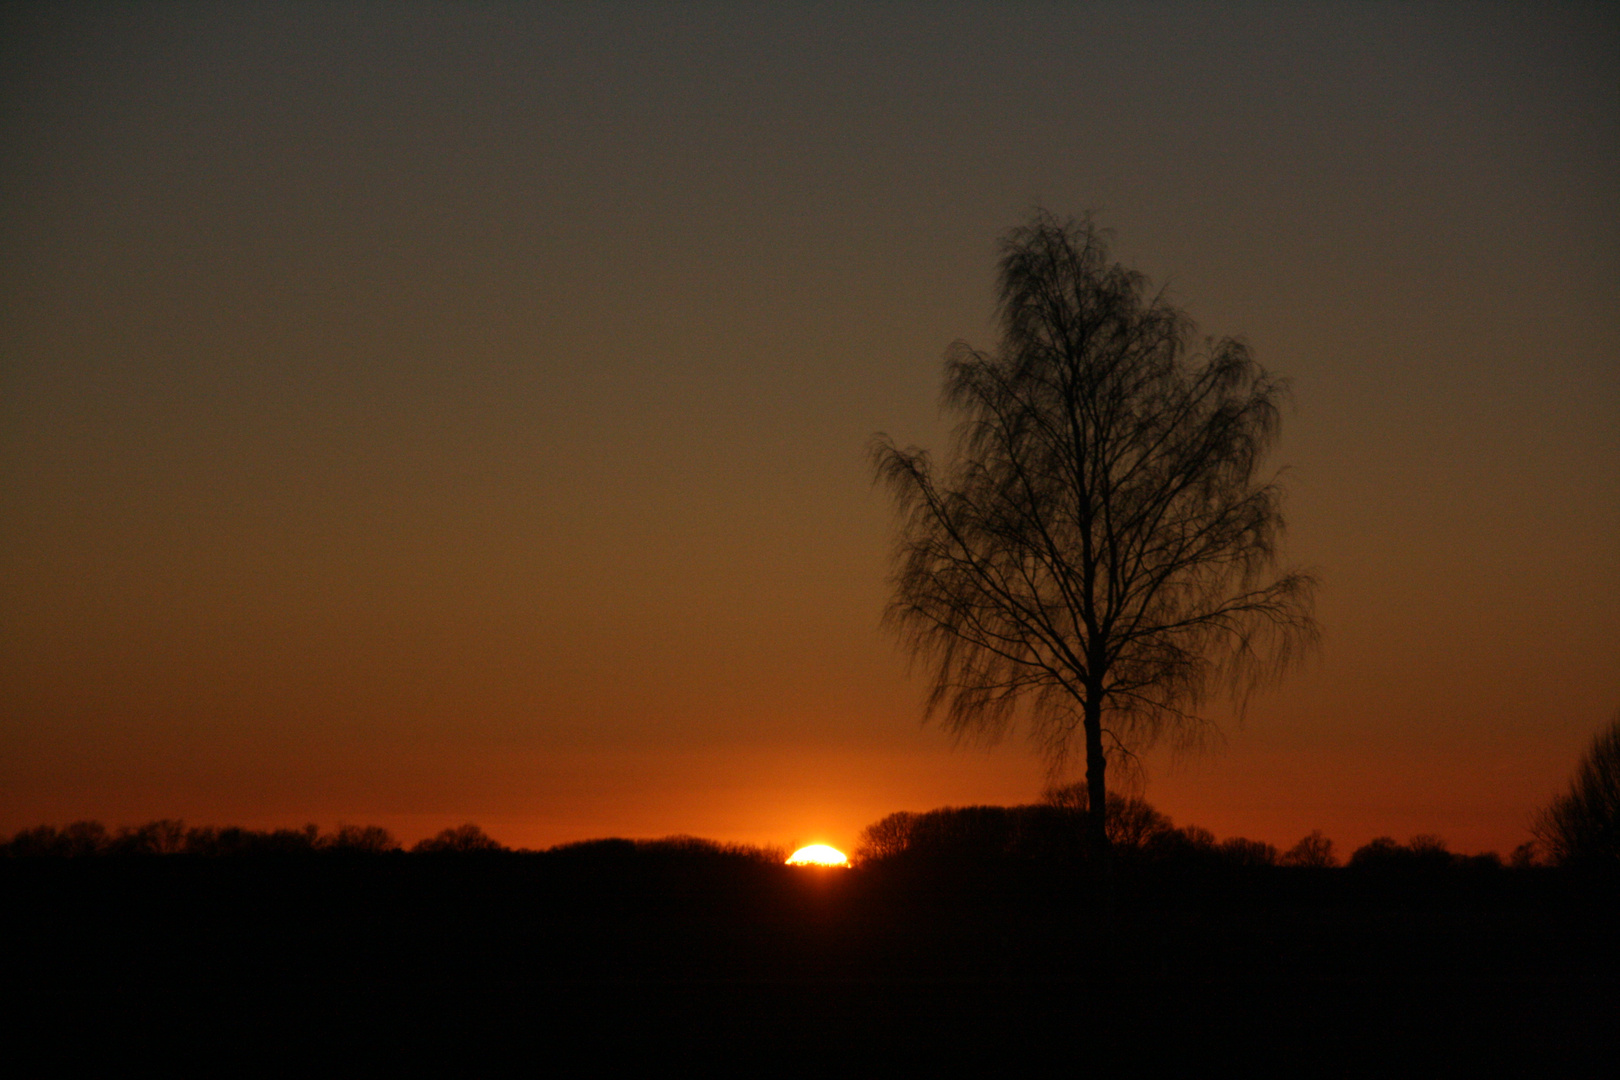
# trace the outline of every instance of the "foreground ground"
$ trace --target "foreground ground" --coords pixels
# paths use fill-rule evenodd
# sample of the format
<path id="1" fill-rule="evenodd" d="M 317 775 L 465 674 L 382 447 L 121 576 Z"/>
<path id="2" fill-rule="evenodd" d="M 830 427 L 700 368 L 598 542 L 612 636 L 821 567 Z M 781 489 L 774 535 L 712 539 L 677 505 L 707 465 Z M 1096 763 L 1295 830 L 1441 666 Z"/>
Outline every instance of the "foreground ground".
<path id="1" fill-rule="evenodd" d="M 1535 870 L 1388 875 L 1269 868 L 1217 873 L 1124 870 L 1111 888 L 1053 869 L 969 864 L 809 871 L 736 860 L 580 859 L 503 854 L 437 857 L 0 859 L 3 971 L 23 1000 L 6 1015 L 8 1056 L 35 1074 L 148 1057 L 197 1064 L 371 1071 L 394 1059 L 461 1067 L 496 1056 L 552 1065 L 578 1056 L 652 1058 L 679 1072 L 755 1056 L 840 1072 L 889 1059 L 997 1066 L 1055 1050 L 1072 1057 L 1076 1072 L 1111 1065 L 1154 1074 L 1192 1061 L 1273 1064 L 1311 1074 L 1448 1074 L 1480 1064 L 1538 1066 L 1562 1074 L 1612 1075 L 1620 1037 L 1620 906 L 1612 883 Z"/>

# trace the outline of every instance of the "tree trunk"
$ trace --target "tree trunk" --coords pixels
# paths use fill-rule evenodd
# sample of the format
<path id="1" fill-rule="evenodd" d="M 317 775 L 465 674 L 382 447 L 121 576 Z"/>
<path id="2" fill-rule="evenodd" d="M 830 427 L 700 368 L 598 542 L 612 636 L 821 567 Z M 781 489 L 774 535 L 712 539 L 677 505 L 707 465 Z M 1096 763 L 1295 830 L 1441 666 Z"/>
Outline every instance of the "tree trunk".
<path id="1" fill-rule="evenodd" d="M 1087 819 L 1088 843 L 1098 858 L 1107 860 L 1110 848 L 1107 830 L 1106 786 L 1105 781 L 1106 760 L 1101 734 L 1101 703 L 1099 695 L 1091 694 L 1085 702 L 1083 708 L 1083 722 L 1086 750 L 1086 770 L 1089 811 Z"/>

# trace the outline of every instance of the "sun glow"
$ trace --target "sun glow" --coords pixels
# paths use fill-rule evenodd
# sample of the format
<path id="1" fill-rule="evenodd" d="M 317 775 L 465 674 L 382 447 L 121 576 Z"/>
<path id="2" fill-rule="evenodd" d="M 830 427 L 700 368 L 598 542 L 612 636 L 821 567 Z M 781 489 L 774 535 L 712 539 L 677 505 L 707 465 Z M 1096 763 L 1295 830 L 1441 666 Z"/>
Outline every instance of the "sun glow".
<path id="1" fill-rule="evenodd" d="M 801 848 L 793 853 L 786 861 L 788 865 L 848 866 L 848 859 L 843 853 L 827 845 L 817 844 Z"/>

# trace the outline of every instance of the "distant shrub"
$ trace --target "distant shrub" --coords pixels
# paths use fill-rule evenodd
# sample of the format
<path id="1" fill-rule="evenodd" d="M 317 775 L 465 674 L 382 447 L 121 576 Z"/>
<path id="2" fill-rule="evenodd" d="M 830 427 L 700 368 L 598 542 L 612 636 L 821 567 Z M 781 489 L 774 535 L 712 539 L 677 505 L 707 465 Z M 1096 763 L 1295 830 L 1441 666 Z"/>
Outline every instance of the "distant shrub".
<path id="1" fill-rule="evenodd" d="M 118 855 L 161 855 L 178 854 L 185 849 L 186 830 L 182 821 L 165 819 L 147 823 L 141 826 L 121 828 L 109 845 L 108 853 Z"/>
<path id="2" fill-rule="evenodd" d="M 867 864 L 894 860 L 941 858 L 964 859 L 1082 860 L 1088 857 L 1085 829 L 1084 784 L 1048 789 L 1041 804 L 1009 807 L 995 806 L 946 807 L 922 813 L 900 812 L 889 815 L 864 829 L 855 853 L 857 862 Z M 1108 833 L 1118 856 L 1157 862 L 1185 861 L 1253 867 L 1277 865 L 1285 859 L 1272 844 L 1238 837 L 1218 843 L 1213 833 L 1196 825 L 1176 829 L 1169 818 L 1138 797 L 1109 796 Z M 1291 865 L 1333 865 L 1331 842 L 1316 833 L 1300 842 L 1307 848 Z"/>
<path id="3" fill-rule="evenodd" d="M 21 830 L 4 846 L 6 854 L 21 857 L 82 857 L 105 854 L 111 846 L 111 840 L 103 824 L 95 821 L 76 821 L 60 829 L 47 825 Z"/>
<path id="4" fill-rule="evenodd" d="M 1410 838 L 1407 847 L 1420 858 L 1445 859 L 1449 860 L 1450 856 L 1448 844 L 1443 838 L 1433 834 L 1419 834 Z"/>
<path id="5" fill-rule="evenodd" d="M 907 851 L 917 815 L 906 810 L 890 814 L 865 828 L 860 835 L 852 855 L 853 861 L 858 864 L 874 862 L 899 857 Z"/>
<path id="6" fill-rule="evenodd" d="M 1232 865 L 1250 867 L 1275 866 L 1279 861 L 1279 854 L 1277 848 L 1271 844 L 1239 837 L 1234 837 L 1221 842 L 1217 848 L 1222 860 Z"/>
<path id="7" fill-rule="evenodd" d="M 983 805 L 954 808 L 943 808 L 917 815 L 913 823 L 907 850 L 910 855 L 959 858 L 987 858 L 1012 854 L 1016 830 L 1007 807 Z"/>
<path id="8" fill-rule="evenodd" d="M 1281 865 L 1300 867 L 1322 868 L 1335 867 L 1339 864 L 1334 851 L 1334 842 L 1322 834 L 1320 830 L 1314 830 L 1281 856 Z"/>
<path id="9" fill-rule="evenodd" d="M 625 859 L 634 857 L 638 851 L 636 841 L 622 838 L 605 838 L 601 839 L 571 842 L 554 846 L 548 850 L 548 854 L 558 855 L 574 859 Z"/>
<path id="10" fill-rule="evenodd" d="M 1155 838 L 1174 829 L 1171 819 L 1157 810 L 1139 796 L 1109 796 L 1108 817 L 1106 826 L 1110 841 L 1117 850 L 1140 851 L 1150 846 Z"/>
<path id="11" fill-rule="evenodd" d="M 219 828 L 209 826 L 193 828 L 186 832 L 182 850 L 184 854 L 211 857 L 309 854 L 322 847 L 316 826 L 308 825 L 301 829 L 282 829 L 269 832 L 252 830 L 234 826 Z"/>
<path id="12" fill-rule="evenodd" d="M 636 850 L 642 854 L 716 860 L 721 859 L 731 860 L 785 862 L 786 854 L 774 848 L 767 849 L 741 844 L 720 842 L 687 835 L 675 835 L 657 839 L 636 841 Z"/>
<path id="13" fill-rule="evenodd" d="M 420 841 L 411 849 L 414 854 L 467 854 L 497 852 L 507 850 L 475 824 L 469 823 L 453 828 L 446 828 L 434 837 Z"/>
<path id="14" fill-rule="evenodd" d="M 378 854 L 400 850 L 400 844 L 387 829 L 377 826 L 362 826 L 340 825 L 336 832 L 320 838 L 319 847 L 325 851 L 344 854 Z"/>
<path id="15" fill-rule="evenodd" d="M 1375 838 L 1353 852 L 1349 860 L 1350 867 L 1362 867 L 1386 865 L 1399 861 L 1404 850 L 1394 838 L 1385 836 Z"/>
<path id="16" fill-rule="evenodd" d="M 1354 852 L 1349 861 L 1349 867 L 1365 869 L 1438 870 L 1462 865 L 1462 857 L 1452 854 L 1444 840 L 1431 834 L 1421 834 L 1411 838 L 1405 846 L 1386 836 L 1376 838 Z"/>
<path id="17" fill-rule="evenodd" d="M 260 831 L 235 826 L 219 827 L 207 826 L 187 828 L 179 820 L 165 819 L 122 828 L 113 836 L 97 821 L 79 821 L 62 828 L 43 826 L 22 830 L 0 848 L 0 855 L 74 857 L 98 855 L 127 856 L 187 855 L 209 857 L 280 855 L 306 855 L 322 852 L 341 854 L 366 854 L 399 850 L 399 844 L 386 829 L 375 826 L 342 826 L 333 833 L 322 835 L 315 825 Z"/>
<path id="18" fill-rule="evenodd" d="M 59 830 L 53 826 L 38 826 L 33 828 L 21 830 L 13 836 L 6 846 L 8 855 L 21 857 L 60 856 L 68 853 L 59 840 Z"/>
<path id="19" fill-rule="evenodd" d="M 686 835 L 677 835 L 657 839 L 643 840 L 612 838 L 567 843 L 549 848 L 546 855 L 581 862 L 661 861 L 668 863 L 738 862 L 777 865 L 784 863 L 788 854 L 781 848 L 719 842 Z"/>
<path id="20" fill-rule="evenodd" d="M 1213 848 L 1216 842 L 1214 834 L 1208 829 L 1194 825 L 1189 825 L 1178 830 L 1180 834 L 1188 844 L 1196 848 Z"/>
<path id="21" fill-rule="evenodd" d="M 1219 855 L 1214 834 L 1207 829 L 1195 825 L 1178 828 L 1172 828 L 1154 834 L 1144 848 L 1144 854 L 1150 859 L 1161 862 L 1188 862 L 1197 863 L 1213 861 Z"/>
<path id="22" fill-rule="evenodd" d="M 1107 815 L 1105 826 L 1110 843 L 1117 851 L 1136 852 L 1147 848 L 1155 837 L 1174 828 L 1171 820 L 1138 796 L 1125 796 L 1111 791 L 1106 797 Z M 1082 816 L 1089 813 L 1089 791 L 1084 781 L 1046 789 L 1042 797 L 1043 803 L 1063 808 Z"/>
<path id="23" fill-rule="evenodd" d="M 1535 841 L 1527 841 L 1516 846 L 1510 854 L 1508 864 L 1512 869 L 1527 869 L 1541 864 L 1542 858 Z"/>

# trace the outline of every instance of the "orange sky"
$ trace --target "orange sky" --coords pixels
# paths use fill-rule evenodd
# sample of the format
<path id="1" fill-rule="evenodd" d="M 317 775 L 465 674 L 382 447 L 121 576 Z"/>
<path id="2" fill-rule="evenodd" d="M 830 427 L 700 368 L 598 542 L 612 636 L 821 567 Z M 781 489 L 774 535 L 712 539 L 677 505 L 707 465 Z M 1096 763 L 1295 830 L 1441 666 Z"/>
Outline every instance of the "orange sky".
<path id="1" fill-rule="evenodd" d="M 919 723 L 921 688 L 879 631 L 890 517 L 863 455 L 874 430 L 942 450 L 949 424 L 935 410 L 942 351 L 959 336 L 988 346 L 996 239 L 1037 201 L 1063 214 L 1098 208 L 1121 257 L 1156 277 L 1213 333 L 1240 333 L 1296 390 L 1277 463 L 1289 466 L 1291 560 L 1322 572 L 1323 655 L 1228 727 L 1224 750 L 1186 761 L 1154 757 L 1146 795 L 1178 821 L 1285 844 L 1321 827 L 1347 850 L 1377 834 L 1441 833 L 1459 850 L 1510 849 L 1620 698 L 1620 19 L 1605 9 L 1310 8 L 811 8 L 316 6 L 134 7 L 39 3 L 5 10 L 0 62 L 0 833 L 42 822 L 384 823 L 408 840 L 471 819 L 513 845 L 681 832 L 755 842 L 852 844 L 860 827 L 893 810 L 1035 799 L 1045 776 L 1026 744 L 963 750 Z"/>

